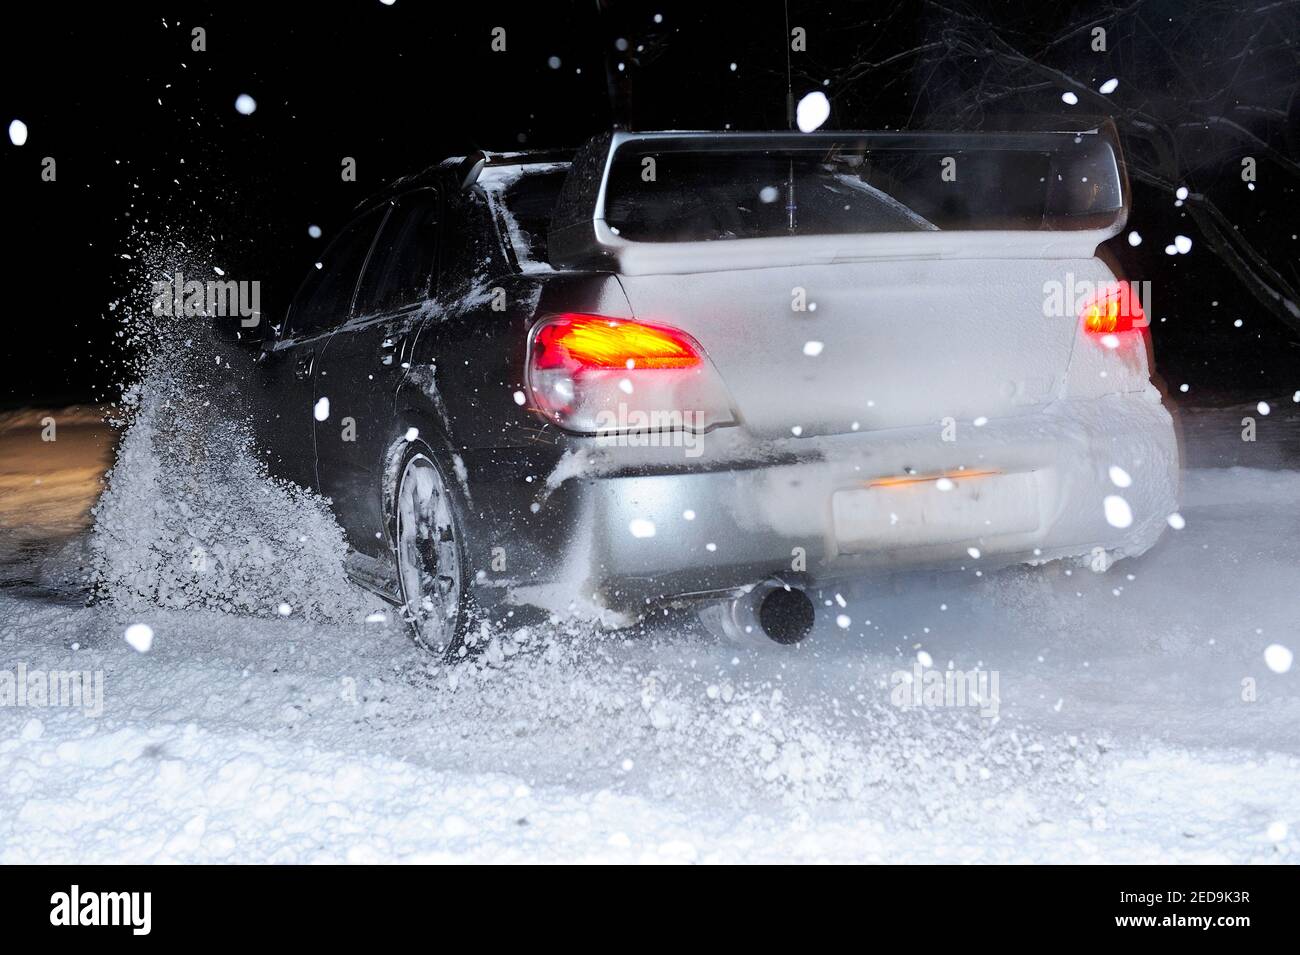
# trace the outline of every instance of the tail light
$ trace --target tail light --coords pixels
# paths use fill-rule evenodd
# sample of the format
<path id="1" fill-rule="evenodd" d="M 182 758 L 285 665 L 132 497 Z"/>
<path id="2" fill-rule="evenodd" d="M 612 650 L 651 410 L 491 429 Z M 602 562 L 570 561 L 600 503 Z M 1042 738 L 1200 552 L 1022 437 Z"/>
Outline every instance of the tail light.
<path id="1" fill-rule="evenodd" d="M 534 338 L 534 368 L 545 369 L 571 366 L 584 369 L 689 368 L 698 366 L 702 360 L 698 345 L 684 333 L 668 327 L 581 315 L 571 315 L 541 327 Z"/>
<path id="2" fill-rule="evenodd" d="M 1147 326 L 1147 320 L 1137 295 L 1127 282 L 1118 282 L 1102 290 L 1082 307 L 1081 316 L 1085 330 L 1091 333 L 1102 335 L 1116 334 Z"/>
<path id="3" fill-rule="evenodd" d="M 533 407 L 555 423 L 571 431 L 600 434 L 622 432 L 683 430 L 701 432 L 721 424 L 734 423 L 729 395 L 698 342 L 684 331 L 668 326 L 587 314 L 567 313 L 543 321 L 533 331 L 529 348 L 528 385 Z"/>

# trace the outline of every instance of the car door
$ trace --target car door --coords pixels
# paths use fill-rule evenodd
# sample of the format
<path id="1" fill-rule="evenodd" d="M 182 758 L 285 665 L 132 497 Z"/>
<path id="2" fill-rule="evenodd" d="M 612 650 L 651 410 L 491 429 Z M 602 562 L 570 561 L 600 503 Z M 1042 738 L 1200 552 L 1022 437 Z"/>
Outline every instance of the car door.
<path id="1" fill-rule="evenodd" d="M 381 556 L 387 546 L 383 510 L 386 454 L 406 429 L 394 421 L 395 395 L 408 367 L 405 359 L 421 320 L 426 317 L 436 272 L 440 210 L 439 192 L 432 187 L 411 192 L 394 201 L 360 278 L 350 320 L 336 330 L 317 359 L 317 394 L 329 398 L 331 413 L 328 419 L 317 417 L 315 427 L 320 491 L 332 499 L 334 510 L 353 548 L 365 554 Z"/>
<path id="2" fill-rule="evenodd" d="M 354 297 L 358 278 L 387 209 L 383 207 L 370 211 L 349 225 L 330 245 L 298 291 L 278 335 L 266 345 L 256 361 L 263 405 L 256 419 L 260 443 L 272 473 L 308 489 L 318 489 L 315 446 L 314 418 L 327 409 L 318 402 L 315 381 L 319 356 L 334 329 L 347 317 Z"/>

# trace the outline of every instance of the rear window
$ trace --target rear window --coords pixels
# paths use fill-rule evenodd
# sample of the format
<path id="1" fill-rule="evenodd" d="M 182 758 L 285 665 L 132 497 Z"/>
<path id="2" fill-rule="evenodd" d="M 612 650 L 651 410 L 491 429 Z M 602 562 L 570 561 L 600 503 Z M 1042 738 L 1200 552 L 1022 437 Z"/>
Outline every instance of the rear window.
<path id="1" fill-rule="evenodd" d="M 884 137 L 884 141 L 813 142 L 803 148 L 745 148 L 744 144 L 647 139 L 625 143 L 615 154 L 607 186 L 604 221 L 622 237 L 636 241 L 704 241 L 767 237 L 951 230 L 1096 228 L 1122 211 L 1122 185 L 1115 155 L 1104 141 L 1061 135 L 1052 149 L 1032 148 L 1026 140 L 984 141 L 955 135 L 949 139 Z"/>

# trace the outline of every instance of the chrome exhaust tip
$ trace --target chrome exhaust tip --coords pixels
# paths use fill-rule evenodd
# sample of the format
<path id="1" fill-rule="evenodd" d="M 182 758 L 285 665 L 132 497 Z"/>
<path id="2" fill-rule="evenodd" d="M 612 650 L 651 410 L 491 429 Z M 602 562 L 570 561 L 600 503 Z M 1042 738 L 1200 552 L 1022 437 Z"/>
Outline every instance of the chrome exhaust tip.
<path id="1" fill-rule="evenodd" d="M 770 578 L 759 582 L 734 598 L 703 606 L 699 611 L 699 618 L 710 631 L 733 642 L 750 645 L 773 643 L 789 646 L 799 643 L 811 633 L 815 619 L 815 605 L 802 588 L 776 578 Z"/>

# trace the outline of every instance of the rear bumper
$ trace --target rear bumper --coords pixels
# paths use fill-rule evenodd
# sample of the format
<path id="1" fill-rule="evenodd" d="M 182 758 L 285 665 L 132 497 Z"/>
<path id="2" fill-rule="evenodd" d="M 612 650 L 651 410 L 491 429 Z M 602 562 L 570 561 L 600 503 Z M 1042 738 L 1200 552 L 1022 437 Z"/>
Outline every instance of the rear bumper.
<path id="1" fill-rule="evenodd" d="M 1180 463 L 1173 421 L 1153 390 L 1140 394 L 1058 402 L 1038 414 L 986 423 L 959 422 L 945 437 L 941 426 L 783 440 L 742 447 L 736 428 L 705 436 L 694 457 L 677 448 L 604 448 L 591 439 L 575 439 L 546 482 L 533 479 L 534 518 L 546 517 L 545 559 L 522 575 L 480 575 L 480 585 L 508 587 L 511 600 L 558 609 L 635 611 L 655 602 L 729 591 L 775 573 L 801 575 L 815 581 L 912 569 L 980 569 L 1093 555 L 1136 556 L 1153 545 L 1176 506 Z M 1104 501 L 1111 495 L 1122 498 L 1133 518 L 1126 527 L 1113 524 Z M 1109 472 L 1114 465 L 1132 478 L 1128 487 L 1117 487 Z M 515 541 L 524 545 L 529 528 L 515 527 Z"/>

